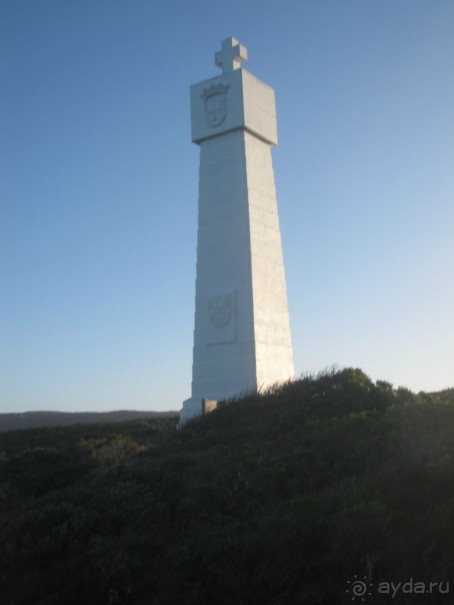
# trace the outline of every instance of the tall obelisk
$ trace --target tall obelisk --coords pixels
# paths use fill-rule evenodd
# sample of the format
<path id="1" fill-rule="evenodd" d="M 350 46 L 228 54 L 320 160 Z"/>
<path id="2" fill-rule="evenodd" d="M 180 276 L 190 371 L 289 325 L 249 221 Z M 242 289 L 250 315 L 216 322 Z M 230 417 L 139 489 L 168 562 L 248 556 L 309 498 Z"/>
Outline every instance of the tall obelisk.
<path id="1" fill-rule="evenodd" d="M 222 74 L 191 87 L 192 140 L 200 146 L 198 233 L 192 387 L 192 397 L 184 402 L 180 415 L 181 424 L 202 413 L 202 399 L 219 401 L 247 391 L 258 390 L 293 377 L 294 373 L 284 268 L 271 153 L 271 148 L 277 144 L 277 133 L 274 90 L 242 68 L 241 63 L 247 59 L 247 51 L 235 38 L 228 38 L 222 42 L 222 50 L 215 55 L 215 64 L 223 69 Z"/>

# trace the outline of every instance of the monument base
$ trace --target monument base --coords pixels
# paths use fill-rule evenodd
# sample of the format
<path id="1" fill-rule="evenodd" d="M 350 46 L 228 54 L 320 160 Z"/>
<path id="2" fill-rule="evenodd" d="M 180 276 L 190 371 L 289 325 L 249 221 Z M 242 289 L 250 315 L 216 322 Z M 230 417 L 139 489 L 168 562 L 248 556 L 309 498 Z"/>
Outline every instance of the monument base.
<path id="1" fill-rule="evenodd" d="M 218 405 L 218 401 L 217 400 L 201 398 L 191 398 L 184 401 L 182 410 L 180 412 L 180 418 L 178 427 L 180 427 L 190 420 L 211 412 L 217 409 Z"/>
<path id="2" fill-rule="evenodd" d="M 203 414 L 203 398 L 193 398 L 193 397 L 184 401 L 182 410 L 180 412 L 179 427 L 183 426 L 187 422 Z"/>

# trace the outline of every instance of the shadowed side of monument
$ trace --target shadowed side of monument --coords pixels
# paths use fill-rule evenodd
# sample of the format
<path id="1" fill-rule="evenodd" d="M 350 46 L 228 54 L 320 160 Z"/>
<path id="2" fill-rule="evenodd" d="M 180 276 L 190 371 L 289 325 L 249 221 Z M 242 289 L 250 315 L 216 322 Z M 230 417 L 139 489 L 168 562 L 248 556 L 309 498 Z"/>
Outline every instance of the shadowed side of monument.
<path id="1" fill-rule="evenodd" d="M 277 135 L 274 90 L 240 67 L 248 52 L 233 37 L 222 41 L 222 50 L 216 54 L 215 63 L 223 69 L 222 74 L 191 87 L 192 140 L 200 146 L 199 202 L 194 341 L 191 398 L 185 401 L 180 416 L 180 424 L 204 412 L 203 400 L 219 401 L 246 391 L 254 391 L 294 377 L 294 373 L 284 269 L 271 152 L 271 148 L 277 144 Z"/>

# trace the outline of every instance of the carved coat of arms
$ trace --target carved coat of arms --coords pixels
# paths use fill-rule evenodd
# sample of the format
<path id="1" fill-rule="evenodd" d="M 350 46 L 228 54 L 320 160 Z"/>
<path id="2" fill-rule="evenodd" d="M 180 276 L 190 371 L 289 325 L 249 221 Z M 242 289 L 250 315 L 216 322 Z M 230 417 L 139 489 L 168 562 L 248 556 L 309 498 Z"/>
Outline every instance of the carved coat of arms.
<path id="1" fill-rule="evenodd" d="M 209 322 L 216 328 L 221 328 L 227 325 L 230 320 L 232 312 L 232 304 L 230 295 L 226 295 L 222 296 L 211 297 L 208 302 Z"/>
<path id="2" fill-rule="evenodd" d="M 208 126 L 214 128 L 223 123 L 227 114 L 227 100 L 226 95 L 230 85 L 225 85 L 221 83 L 217 85 L 212 85 L 208 88 L 204 90 L 201 96 L 205 103 L 205 119 Z"/>

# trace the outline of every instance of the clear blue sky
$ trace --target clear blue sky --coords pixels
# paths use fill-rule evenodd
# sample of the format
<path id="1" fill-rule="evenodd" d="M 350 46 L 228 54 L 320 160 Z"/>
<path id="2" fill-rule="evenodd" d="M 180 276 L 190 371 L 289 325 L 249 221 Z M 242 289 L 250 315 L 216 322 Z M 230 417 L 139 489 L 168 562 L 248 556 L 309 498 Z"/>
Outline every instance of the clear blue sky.
<path id="1" fill-rule="evenodd" d="M 0 7 L 0 369 L 0 412 L 36 410 L 178 409 L 190 394 L 197 220 L 198 148 L 190 142 L 189 85 L 218 74 L 213 57 L 222 39 L 232 35 L 248 48 L 246 68 L 276 90 L 280 145 L 273 152 L 286 273 L 296 373 L 319 370 L 331 365 L 360 367 L 371 376 L 419 391 L 454 387 L 454 1 L 448 0 L 241 0 L 218 2 L 202 0 L 2 0 Z"/>

